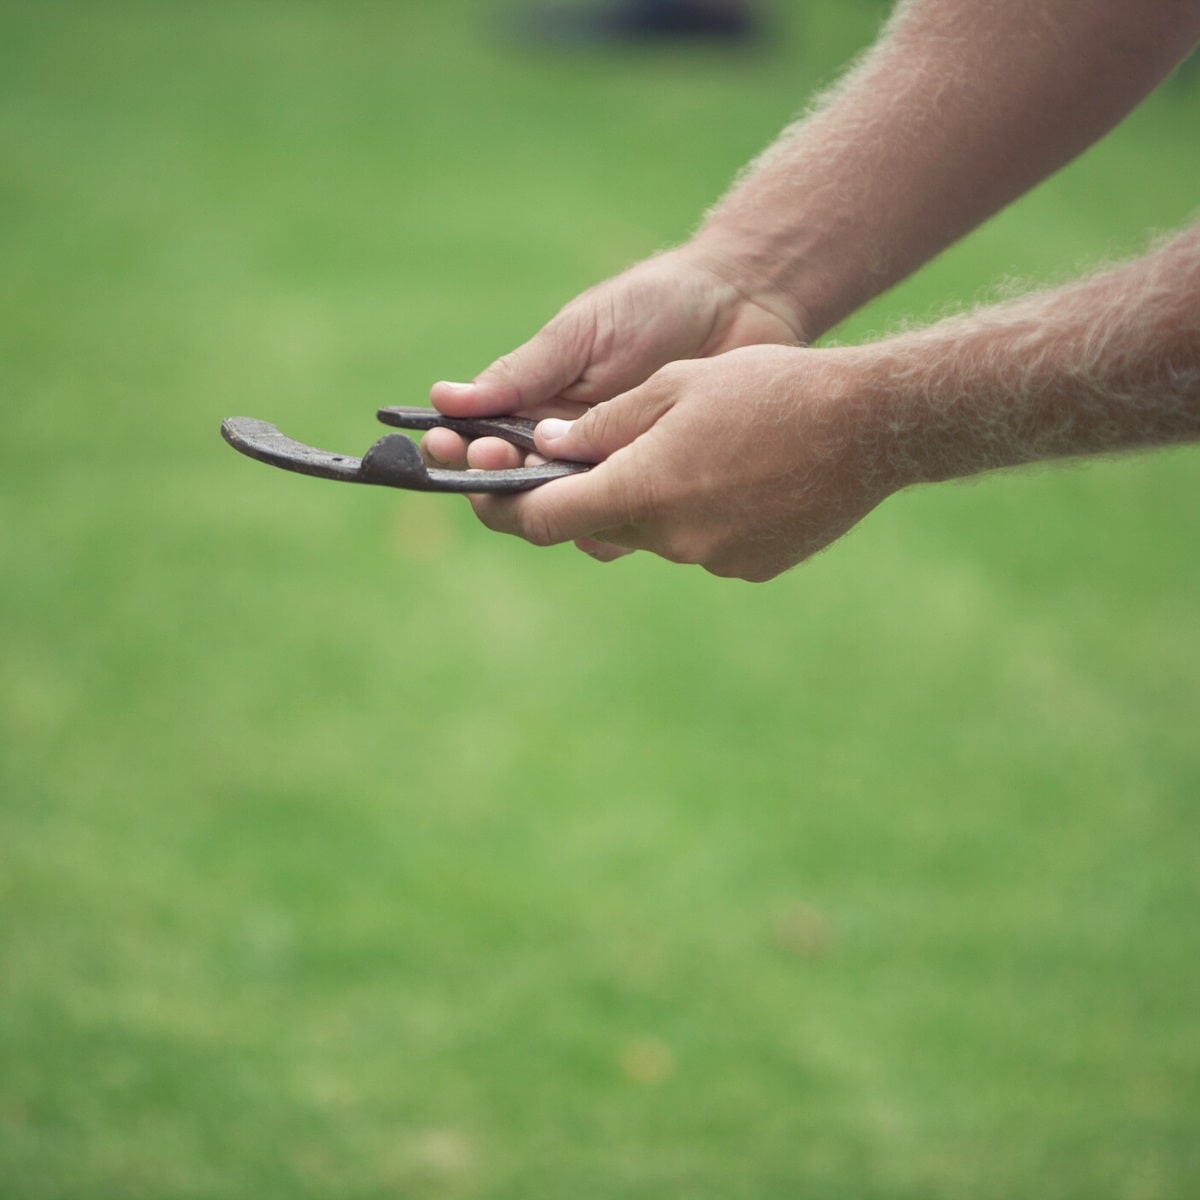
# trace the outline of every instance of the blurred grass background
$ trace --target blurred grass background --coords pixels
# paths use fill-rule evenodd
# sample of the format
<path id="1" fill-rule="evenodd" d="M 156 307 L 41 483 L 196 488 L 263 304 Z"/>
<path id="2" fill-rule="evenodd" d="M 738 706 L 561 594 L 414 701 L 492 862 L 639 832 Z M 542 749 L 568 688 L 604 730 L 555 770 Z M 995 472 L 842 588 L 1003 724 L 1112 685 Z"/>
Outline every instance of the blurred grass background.
<path id="1" fill-rule="evenodd" d="M 0 396 L 0 1195 L 7 1197 L 1003 1197 L 1152 1199 L 1200 1193 L 1200 738 L 1200 457 L 1191 450 L 918 492 L 895 498 L 826 556 L 758 590 L 640 557 L 604 569 L 572 551 L 541 552 L 482 531 L 462 503 L 289 478 L 234 457 L 217 436 L 224 415 L 262 415 L 312 443 L 361 452 L 380 404 L 422 402 L 433 379 L 469 377 L 586 285 L 683 236 L 735 171 L 873 35 L 886 7 L 866 0 L 780 4 L 773 43 L 761 54 L 538 55 L 503 43 L 497 2 L 6 0 L 0 5 Z M 1058 278 L 1187 221 L 1197 204 L 1200 79 L 1177 77 L 1104 144 L 838 333 L 851 339 L 976 298 L 1003 277 Z"/>

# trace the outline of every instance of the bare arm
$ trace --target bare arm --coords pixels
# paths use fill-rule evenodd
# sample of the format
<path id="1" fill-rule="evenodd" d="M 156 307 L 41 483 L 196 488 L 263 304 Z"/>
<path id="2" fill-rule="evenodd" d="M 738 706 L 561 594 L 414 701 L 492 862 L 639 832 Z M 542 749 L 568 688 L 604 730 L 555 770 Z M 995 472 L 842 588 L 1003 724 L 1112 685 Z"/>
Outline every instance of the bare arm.
<path id="1" fill-rule="evenodd" d="M 957 318 L 877 344 L 866 351 L 874 381 L 875 404 L 888 425 L 891 460 L 888 473 L 903 482 L 933 482 L 1026 463 L 1168 445 L 1200 439 L 1200 228 L 1199 224 L 1147 256 L 1078 283 Z"/>
<path id="2" fill-rule="evenodd" d="M 436 384 L 432 400 L 447 413 L 470 415 L 519 410 L 535 415 L 572 414 L 635 386 L 668 361 L 719 354 L 742 345 L 809 342 L 1071 158 L 1122 118 L 1172 69 L 1200 35 L 1199 0 L 909 0 L 898 9 L 876 48 L 747 172 L 691 241 L 579 296 L 526 344 L 494 363 L 470 384 Z M 461 461 L 465 447 L 457 436 L 438 430 L 425 443 L 442 461 Z M 478 466 L 506 465 L 499 447 L 492 447 Z"/>
<path id="3" fill-rule="evenodd" d="M 517 498 L 476 498 L 476 510 L 487 525 L 544 544 L 575 540 L 602 559 L 638 547 L 721 574 L 765 581 L 830 544 L 888 496 L 908 486 L 1048 459 L 1200 440 L 1200 230 L 1199 226 L 1144 258 L 1085 281 L 870 345 L 841 349 L 747 347 L 706 362 L 671 363 L 637 389 L 592 409 L 576 422 L 546 421 L 538 428 L 539 447 L 552 456 L 598 461 L 591 473 L 564 479 Z"/>
<path id="4" fill-rule="evenodd" d="M 1184 58 L 1200 36 L 1200 4 L 1193 0 L 909 0 L 899 6 L 879 43 L 825 100 L 781 137 L 712 213 L 692 244 L 722 261 L 753 297 L 814 339 L 869 299 L 885 290 L 1089 146 L 1121 120 Z"/>

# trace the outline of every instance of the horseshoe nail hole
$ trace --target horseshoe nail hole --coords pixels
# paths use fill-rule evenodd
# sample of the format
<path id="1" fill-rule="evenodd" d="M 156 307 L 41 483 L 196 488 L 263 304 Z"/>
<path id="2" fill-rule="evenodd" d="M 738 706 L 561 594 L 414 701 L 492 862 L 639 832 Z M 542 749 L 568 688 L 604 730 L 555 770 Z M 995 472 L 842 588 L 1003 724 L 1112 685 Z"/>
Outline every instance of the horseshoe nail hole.
<path id="1" fill-rule="evenodd" d="M 332 456 L 331 459 L 332 462 L 337 463 L 344 461 L 343 456 Z"/>

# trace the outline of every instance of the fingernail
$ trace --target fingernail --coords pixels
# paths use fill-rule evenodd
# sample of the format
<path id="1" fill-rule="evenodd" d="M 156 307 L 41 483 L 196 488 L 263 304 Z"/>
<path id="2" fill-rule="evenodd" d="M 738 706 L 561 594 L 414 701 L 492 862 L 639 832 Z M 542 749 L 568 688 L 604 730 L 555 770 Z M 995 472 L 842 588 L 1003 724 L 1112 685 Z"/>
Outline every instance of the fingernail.
<path id="1" fill-rule="evenodd" d="M 456 393 L 461 393 L 473 390 L 475 385 L 471 383 L 444 381 L 440 381 L 436 386 L 441 389 L 450 391 Z"/>
<path id="2" fill-rule="evenodd" d="M 549 418 L 540 422 L 537 427 L 537 431 L 545 441 L 556 441 L 566 436 L 571 430 L 573 422 L 555 418 Z"/>

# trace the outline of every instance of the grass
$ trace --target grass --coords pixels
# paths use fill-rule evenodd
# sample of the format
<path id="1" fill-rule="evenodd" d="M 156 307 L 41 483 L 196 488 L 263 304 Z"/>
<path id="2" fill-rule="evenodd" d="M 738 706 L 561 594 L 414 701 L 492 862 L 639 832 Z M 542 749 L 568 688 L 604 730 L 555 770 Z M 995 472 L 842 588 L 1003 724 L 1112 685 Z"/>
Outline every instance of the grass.
<path id="1" fill-rule="evenodd" d="M 311 442 L 361 450 L 378 404 L 419 402 L 433 378 L 471 375 L 588 283 L 681 236 L 733 173 L 876 28 L 882 5 L 809 0 L 761 59 L 672 54 L 557 58 L 504 48 L 490 33 L 497 8 L 479 3 L 38 3 L 12 0 L 0 9 L 0 380 L 5 406 L 0 481 L 0 1195 L 19 1197 L 541 1197 L 1168 1198 L 1200 1189 L 1200 869 L 1197 865 L 1200 461 L 1192 450 L 911 493 L 891 501 L 829 554 L 769 587 L 752 590 L 640 557 L 603 569 L 574 552 L 540 552 L 479 530 L 462 504 L 288 478 L 234 458 L 216 436 L 222 416 L 261 414 Z M 840 331 L 849 339 L 977 297 L 1003 277 L 1055 278 L 1189 219 L 1197 190 L 1194 77 L 1175 79 L 1109 140 Z"/>

